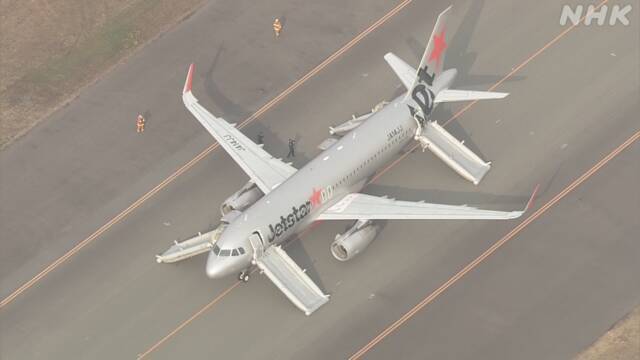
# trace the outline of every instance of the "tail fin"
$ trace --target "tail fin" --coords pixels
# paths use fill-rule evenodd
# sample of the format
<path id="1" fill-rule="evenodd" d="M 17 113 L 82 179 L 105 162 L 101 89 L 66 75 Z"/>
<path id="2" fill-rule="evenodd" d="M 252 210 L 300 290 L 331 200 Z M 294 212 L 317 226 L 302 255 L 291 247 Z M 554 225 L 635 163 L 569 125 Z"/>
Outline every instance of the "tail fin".
<path id="1" fill-rule="evenodd" d="M 383 56 L 408 90 L 407 94 L 403 101 L 408 104 L 413 115 L 418 114 L 423 119 L 429 116 L 435 104 L 443 102 L 465 101 L 491 99 L 500 99 L 506 97 L 509 93 L 481 91 L 457 90 L 448 89 L 458 72 L 454 69 L 450 69 L 443 72 L 443 66 L 445 53 L 448 46 L 446 39 L 446 22 L 451 6 L 438 15 L 438 18 L 420 63 L 418 71 L 391 52 Z"/>
<path id="2" fill-rule="evenodd" d="M 448 6 L 438 17 L 434 28 L 418 68 L 411 90 L 421 83 L 431 86 L 435 77 L 436 77 L 442 72 L 445 53 L 447 47 L 446 36 L 446 21 L 448 17 L 448 14 L 452 6 Z"/>
<path id="3" fill-rule="evenodd" d="M 447 46 L 446 39 L 446 22 L 451 5 L 438 16 L 435 26 L 424 53 L 412 84 L 403 101 L 407 103 L 413 116 L 424 126 L 424 122 L 429 116 L 435 104 L 435 95 L 432 88 L 435 79 L 442 71 L 445 51 Z"/>

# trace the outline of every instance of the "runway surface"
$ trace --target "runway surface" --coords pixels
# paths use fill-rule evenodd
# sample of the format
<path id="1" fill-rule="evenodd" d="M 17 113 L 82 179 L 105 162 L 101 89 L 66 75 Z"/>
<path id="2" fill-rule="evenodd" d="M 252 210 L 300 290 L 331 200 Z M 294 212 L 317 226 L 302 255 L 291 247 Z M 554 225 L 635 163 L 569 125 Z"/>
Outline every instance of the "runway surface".
<path id="1" fill-rule="evenodd" d="M 298 312 L 266 278 L 256 274 L 248 284 L 234 287 L 235 278 L 212 282 L 204 276 L 204 256 L 174 265 L 156 265 L 153 256 L 171 243 L 217 224 L 219 204 L 247 180 L 241 170 L 218 148 L 0 309 L 0 358 L 9 358 L 156 358 L 348 358 L 521 222 L 389 221 L 376 241 L 361 256 L 343 264 L 331 258 L 328 244 L 347 222 L 322 223 L 287 250 L 332 297 L 330 302 L 309 318 Z M 1 299 L 6 297 L 212 143 L 212 139 L 184 109 L 179 95 L 189 62 L 198 64 L 193 93 L 213 112 L 234 123 L 242 121 L 398 4 L 379 0 L 348 2 L 213 2 L 152 43 L 0 155 L 3 206 L 0 210 L 3 238 L 0 254 Z M 512 359 L 568 358 L 580 351 L 640 302 L 640 286 L 632 276 L 640 272 L 639 221 L 640 144 L 632 145 L 403 325 L 365 353 L 364 358 L 481 358 Z M 481 186 L 469 185 L 429 153 L 412 153 L 369 188 L 369 192 L 401 198 L 481 205 L 505 209 L 520 208 L 535 184 L 541 183 L 539 207 L 640 129 L 637 116 L 640 110 L 638 4 L 635 0 L 629 26 L 577 27 L 538 55 L 497 89 L 512 93 L 506 100 L 475 104 L 447 127 L 494 164 Z M 400 93 L 400 83 L 381 57 L 390 50 L 415 65 L 438 14 L 449 1 L 413 1 L 243 130 L 252 137 L 263 130 L 267 151 L 285 156 L 287 138 L 298 139 L 297 167 L 319 152 L 314 147 L 326 137 L 327 128 Z M 503 1 L 455 2 L 450 27 L 456 34 L 450 42 L 445 64 L 460 71 L 457 87 L 486 90 L 564 30 L 558 23 L 561 6 L 552 1 L 514 3 Z M 269 27 L 273 16 L 284 16 L 284 37 L 275 41 Z M 134 133 L 135 113 L 145 112 L 149 126 L 142 137 Z M 440 106 L 433 115 L 444 122 L 464 104 Z M 162 343 L 157 343 L 222 293 L 226 294 Z"/>

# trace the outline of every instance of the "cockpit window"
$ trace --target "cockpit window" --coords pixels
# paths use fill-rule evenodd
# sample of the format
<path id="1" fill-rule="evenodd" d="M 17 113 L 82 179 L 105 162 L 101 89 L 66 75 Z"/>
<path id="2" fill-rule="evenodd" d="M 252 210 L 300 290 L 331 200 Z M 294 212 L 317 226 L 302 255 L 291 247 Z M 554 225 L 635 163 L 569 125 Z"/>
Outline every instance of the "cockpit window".
<path id="1" fill-rule="evenodd" d="M 245 248 L 241 247 L 234 249 L 222 249 L 216 244 L 215 244 L 212 249 L 213 253 L 217 255 L 222 257 L 233 256 L 237 256 L 245 254 Z"/>

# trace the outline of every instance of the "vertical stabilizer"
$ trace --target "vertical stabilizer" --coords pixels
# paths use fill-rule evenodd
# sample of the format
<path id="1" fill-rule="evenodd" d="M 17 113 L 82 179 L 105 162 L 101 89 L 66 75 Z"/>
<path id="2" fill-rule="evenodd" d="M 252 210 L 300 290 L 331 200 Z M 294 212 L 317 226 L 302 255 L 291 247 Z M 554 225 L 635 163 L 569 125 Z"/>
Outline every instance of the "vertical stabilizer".
<path id="1" fill-rule="evenodd" d="M 447 33 L 446 24 L 448 16 L 452 6 L 448 6 L 438 17 L 417 71 L 412 89 L 421 82 L 431 85 L 434 78 L 442 72 L 445 54 L 447 46 Z"/>
<path id="2" fill-rule="evenodd" d="M 447 36 L 446 21 L 452 6 L 448 6 L 438 17 L 434 28 L 414 78 L 413 83 L 408 92 L 405 98 L 405 102 L 409 103 L 409 107 L 414 115 L 419 114 L 423 122 L 430 114 L 433 108 L 435 99 L 435 95 L 432 88 L 436 77 L 442 73 L 445 53 L 447 46 Z"/>

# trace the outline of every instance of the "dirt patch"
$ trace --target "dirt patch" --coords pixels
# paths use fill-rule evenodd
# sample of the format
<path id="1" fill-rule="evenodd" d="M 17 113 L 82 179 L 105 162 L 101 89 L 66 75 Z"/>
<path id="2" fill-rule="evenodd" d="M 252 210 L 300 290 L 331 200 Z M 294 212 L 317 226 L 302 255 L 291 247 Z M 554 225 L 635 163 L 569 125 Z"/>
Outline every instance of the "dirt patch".
<path id="1" fill-rule="evenodd" d="M 576 357 L 576 360 L 640 360 L 640 306 L 620 321 L 586 350 Z"/>
<path id="2" fill-rule="evenodd" d="M 0 0 L 0 150 L 27 131 L 59 106 L 72 98 L 79 89 L 93 81 L 146 42 L 187 16 L 200 6 L 205 0 L 111 0 L 95 1 L 73 0 L 36 0 L 32 1 Z"/>

